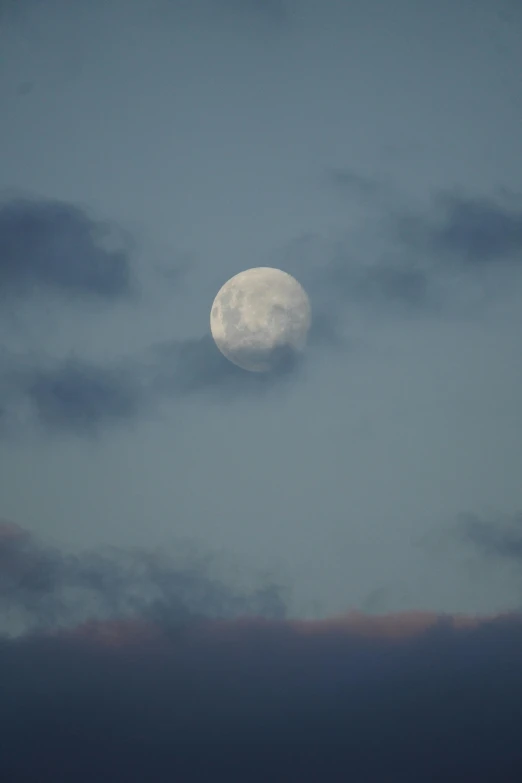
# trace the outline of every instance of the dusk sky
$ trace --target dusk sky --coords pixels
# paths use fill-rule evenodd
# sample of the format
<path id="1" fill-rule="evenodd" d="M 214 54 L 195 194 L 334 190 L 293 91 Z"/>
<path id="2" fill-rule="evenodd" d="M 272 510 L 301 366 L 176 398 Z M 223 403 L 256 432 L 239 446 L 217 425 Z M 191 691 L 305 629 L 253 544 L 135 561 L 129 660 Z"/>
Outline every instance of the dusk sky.
<path id="1" fill-rule="evenodd" d="M 262 615 L 314 622 L 351 612 L 386 615 L 411 611 L 490 616 L 522 609 L 522 89 L 522 6 L 518 0 L 79 0 L 0 0 L 0 512 L 5 540 L 25 541 L 3 557 L 45 562 L 46 588 L 9 581 L 0 629 L 7 633 L 148 611 L 159 594 L 198 616 Z M 296 276 L 311 298 L 312 324 L 307 352 L 288 372 L 260 375 L 239 370 L 220 355 L 209 334 L 209 313 L 216 291 L 234 274 L 255 266 L 275 266 Z M 183 598 L 157 558 L 170 558 Z M 155 561 L 154 578 L 143 565 Z"/>

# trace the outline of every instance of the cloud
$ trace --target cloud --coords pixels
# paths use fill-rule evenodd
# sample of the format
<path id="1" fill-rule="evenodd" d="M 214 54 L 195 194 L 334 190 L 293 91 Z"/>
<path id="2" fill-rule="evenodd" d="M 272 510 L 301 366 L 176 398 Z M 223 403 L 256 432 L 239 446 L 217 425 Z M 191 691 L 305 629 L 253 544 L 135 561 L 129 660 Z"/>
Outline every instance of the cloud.
<path id="1" fill-rule="evenodd" d="M 437 288 L 427 272 L 426 265 L 420 264 L 418 259 L 398 250 L 386 235 L 382 242 L 382 227 L 377 231 L 371 220 L 363 229 L 341 238 L 328 239 L 315 236 L 304 236 L 292 244 L 282 260 L 281 267 L 295 276 L 310 294 L 313 316 L 311 339 L 339 348 L 346 348 L 348 344 L 347 335 L 351 334 L 350 322 L 351 316 L 383 314 L 390 315 L 422 315 L 439 312 L 440 304 Z"/>
<path id="2" fill-rule="evenodd" d="M 522 772 L 518 727 L 522 694 L 522 616 L 492 617 L 443 616 L 427 612 L 370 616 L 356 614 L 317 621 L 286 618 L 278 589 L 271 585 L 251 595 L 241 595 L 212 576 L 205 558 L 179 565 L 156 553 L 112 550 L 70 556 L 44 546 L 15 524 L 0 524 L 0 605 L 5 619 L 14 608 L 32 621 L 27 629 L 0 637 L 0 671 L 4 672 L 0 710 L 3 746 L 0 762 L 0 779 L 28 782 L 50 779 L 82 783 L 96 779 L 136 781 L 292 780 L 309 781 L 364 780 L 510 782 L 520 779 Z M 92 602 L 79 600 L 84 592 Z"/>
<path id="3" fill-rule="evenodd" d="M 348 314 L 356 309 L 360 315 L 439 317 L 451 315 L 473 317 L 480 313 L 491 299 L 502 292 L 506 276 L 516 269 L 522 255 L 522 210 L 519 199 L 508 193 L 486 197 L 442 192 L 436 193 L 427 208 L 409 209 L 400 205 L 400 194 L 391 192 L 384 183 L 351 169 L 332 169 L 327 172 L 328 183 L 339 193 L 352 195 L 365 205 L 366 212 L 357 225 L 342 234 L 326 237 L 306 235 L 292 242 L 283 255 L 283 268 L 295 275 L 312 294 L 314 312 L 329 326 L 330 338 L 339 338 L 346 327 Z"/>
<path id="4" fill-rule="evenodd" d="M 151 349 L 148 362 L 152 380 L 152 386 L 161 394 L 171 398 L 184 397 L 201 392 L 211 392 L 223 400 L 239 394 L 255 394 L 264 393 L 281 386 L 284 381 L 294 379 L 302 367 L 303 359 L 292 351 L 283 351 L 274 370 L 268 373 L 255 373 L 245 371 L 233 364 L 220 353 L 210 335 L 206 335 L 201 338 L 190 339 L 183 341 L 169 341 L 155 346 Z"/>
<path id="5" fill-rule="evenodd" d="M 28 378 L 25 393 L 35 412 L 38 421 L 48 429 L 61 430 L 72 430 L 80 433 L 93 432 L 109 424 L 127 421 L 143 411 L 146 395 L 130 372 L 120 369 L 107 367 L 74 359 L 66 359 L 50 369 L 33 370 L 32 377 Z"/>
<path id="6" fill-rule="evenodd" d="M 110 548 L 68 555 L 55 548 L 44 545 L 29 532 L 12 523 L 0 520 L 0 618 L 9 618 L 25 629 L 70 627 L 88 620 L 127 619 L 137 616 L 142 620 L 158 622 L 162 628 L 178 628 L 208 617 L 232 617 L 247 613 L 276 618 L 285 616 L 286 611 L 280 588 L 270 582 L 245 593 L 223 582 L 209 555 L 185 548 L 175 557 L 162 552 Z"/>
<path id="7" fill-rule="evenodd" d="M 210 335 L 200 338 L 164 342 L 118 362 L 97 363 L 72 356 L 46 363 L 31 355 L 13 361 L 10 357 L 0 354 L 0 435 L 3 421 L 10 426 L 11 435 L 16 433 L 18 410 L 21 406 L 25 411 L 26 420 L 43 428 L 43 432 L 81 436 L 97 435 L 110 428 L 128 424 L 152 413 L 161 403 L 186 400 L 201 394 L 211 395 L 221 403 L 237 400 L 238 396 L 268 394 L 285 388 L 287 384 L 296 380 L 303 369 L 306 358 L 282 350 L 279 363 L 271 373 L 246 372 L 230 362 L 219 352 Z"/>
<path id="8" fill-rule="evenodd" d="M 475 545 L 483 554 L 506 559 L 522 564 L 522 514 L 518 514 L 510 518 L 495 520 L 487 520 L 473 514 L 461 515 L 457 529 L 459 537 Z"/>
<path id="9" fill-rule="evenodd" d="M 93 435 L 110 426 L 126 423 L 144 414 L 153 401 L 153 397 L 144 386 L 143 379 L 135 368 L 126 363 L 99 364 L 72 357 L 45 363 L 38 358 L 28 354 L 27 358 L 18 356 L 16 361 L 0 357 L 1 380 L 0 391 L 0 406 L 3 406 L 4 419 L 11 424 L 11 433 L 16 429 L 17 415 L 20 408 L 25 410 L 26 419 L 41 426 L 45 431 L 61 433 L 70 432 L 80 435 Z"/>
<path id="10" fill-rule="evenodd" d="M 82 299 L 116 300 L 129 296 L 133 291 L 134 283 L 130 261 L 130 250 L 128 241 L 115 248 L 109 247 L 110 227 L 106 222 L 97 221 L 87 215 L 80 207 L 57 200 L 30 198 L 5 199 L 0 205 L 0 299 L 24 297 L 33 293 L 53 293 L 65 298 Z"/>
<path id="11" fill-rule="evenodd" d="M 460 263 L 477 269 L 501 262 L 520 262 L 522 247 L 522 209 L 505 199 L 488 197 L 465 196 L 444 192 L 438 194 L 433 201 L 433 213 L 403 215 L 398 217 L 396 224 L 397 235 L 404 244 L 432 253 L 443 262 Z"/>

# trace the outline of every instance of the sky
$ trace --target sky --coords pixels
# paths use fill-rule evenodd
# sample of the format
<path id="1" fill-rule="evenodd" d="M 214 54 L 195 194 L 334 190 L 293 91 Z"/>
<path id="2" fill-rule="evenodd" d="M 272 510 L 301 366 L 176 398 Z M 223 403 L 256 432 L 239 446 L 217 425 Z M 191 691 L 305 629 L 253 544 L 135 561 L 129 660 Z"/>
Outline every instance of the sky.
<path id="1" fill-rule="evenodd" d="M 518 0 L 321 0 L 92 0 L 88 2 L 0 0 L 0 518 L 1 655 L 16 657 L 14 644 L 35 655 L 31 634 L 138 616 L 163 627 L 168 617 L 262 617 L 283 647 L 299 621 L 311 629 L 297 654 L 321 669 L 324 653 L 305 653 L 310 636 L 322 638 L 322 623 L 356 612 L 401 625 L 403 615 L 496 617 L 519 612 L 522 605 L 522 365 L 519 360 L 522 319 L 522 99 L 520 90 L 522 6 Z M 313 320 L 307 351 L 300 362 L 274 374 L 256 375 L 237 369 L 219 354 L 209 334 L 209 311 L 218 289 L 234 274 L 254 266 L 274 266 L 295 275 L 310 296 Z M 504 627 L 483 619 L 462 644 L 476 650 L 490 632 L 503 656 Z M 341 624 L 334 633 L 339 651 L 353 632 Z M 58 638 L 59 656 L 70 655 L 70 639 Z M 437 655 L 438 636 L 425 641 Z"/>

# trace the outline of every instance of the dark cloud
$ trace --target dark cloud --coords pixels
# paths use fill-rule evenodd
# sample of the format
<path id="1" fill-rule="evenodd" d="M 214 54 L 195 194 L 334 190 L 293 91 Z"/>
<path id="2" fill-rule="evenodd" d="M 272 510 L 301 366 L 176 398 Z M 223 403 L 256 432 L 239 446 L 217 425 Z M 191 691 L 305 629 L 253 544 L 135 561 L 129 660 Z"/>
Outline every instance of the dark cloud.
<path id="1" fill-rule="evenodd" d="M 354 307 L 361 313 L 408 316 L 475 316 L 491 298 L 501 292 L 505 273 L 522 259 L 522 203 L 509 193 L 487 198 L 441 193 L 436 195 L 427 210 L 406 210 L 387 198 L 382 199 L 384 184 L 350 169 L 335 169 L 328 172 L 328 182 L 340 192 L 352 194 L 373 207 L 359 225 L 344 238 L 329 239 L 311 235 L 302 237 L 292 243 L 285 254 L 282 267 L 297 277 L 311 294 L 314 313 L 334 341 L 341 336 L 347 316 Z"/>
<path id="2" fill-rule="evenodd" d="M 515 783 L 522 774 L 519 731 L 522 697 L 522 616 L 481 618 L 418 613 L 375 616 L 356 614 L 323 621 L 287 620 L 278 588 L 271 585 L 245 596 L 213 577 L 205 557 L 180 565 L 158 553 L 112 550 L 71 556 L 46 547 L 14 524 L 0 524 L 0 606 L 5 623 L 17 611 L 26 621 L 26 628 L 0 636 L 2 752 L 0 756 L 0 779 L 20 783 L 64 780 L 79 783 L 95 780 L 156 781 L 318 781 L 455 781 Z"/>
<path id="3" fill-rule="evenodd" d="M 113 300 L 128 296 L 133 290 L 133 283 L 128 239 L 117 249 L 111 248 L 107 242 L 113 241 L 109 225 L 89 217 L 80 207 L 53 199 L 17 198 L 4 200 L 0 205 L 0 300 L 9 297 L 20 297 L 32 293 L 53 292 L 65 297 Z"/>
<path id="4" fill-rule="evenodd" d="M 79 432 L 92 432 L 111 423 L 126 421 L 134 417 L 143 410 L 145 395 L 130 372 L 109 367 L 105 367 L 68 358 L 53 369 L 35 370 L 28 382 L 25 392 L 34 409 L 39 422 L 48 428 L 59 430 L 73 430 Z"/>
<path id="5" fill-rule="evenodd" d="M 8 422 L 17 399 L 25 401 L 37 421 L 49 430 L 86 434 L 136 419 L 162 399 L 180 399 L 203 393 L 212 394 L 222 402 L 236 399 L 238 395 L 264 394 L 281 389 L 298 378 L 317 347 L 331 346 L 344 351 L 351 347 L 346 338 L 348 317 L 353 307 L 402 315 L 439 314 L 444 311 L 444 290 L 437 275 L 442 265 L 436 252 L 435 263 L 423 262 L 411 248 L 423 238 L 431 248 L 442 242 L 453 249 L 483 246 L 481 259 L 494 251 L 493 232 L 486 233 L 490 240 L 480 240 L 481 221 L 477 219 L 475 240 L 471 229 L 477 201 L 445 201 L 446 222 L 439 226 L 437 235 L 427 218 L 394 215 L 379 231 L 391 241 L 394 229 L 403 243 L 410 243 L 408 252 L 394 254 L 383 246 L 362 243 L 360 253 L 341 242 L 333 244 L 312 237 L 304 238 L 281 266 L 299 279 L 309 292 L 312 300 L 313 317 L 309 349 L 303 358 L 283 349 L 277 369 L 270 373 L 248 373 L 233 365 L 221 355 L 210 336 L 152 346 L 146 354 L 132 358 L 121 367 L 100 365 L 79 360 L 66 359 L 44 368 L 37 363 L 20 373 L 4 370 L 0 392 L 0 424 Z M 93 278 L 80 274 L 82 266 L 61 278 L 60 266 L 52 264 L 44 279 L 56 286 L 79 285 L 81 280 L 94 291 L 115 293 L 119 286 L 102 282 L 101 265 L 92 267 L 97 271 Z M 513 207 L 506 218 L 510 227 L 497 254 L 514 247 L 517 234 L 516 212 Z M 497 225 L 500 212 L 493 210 L 490 225 Z M 35 275 L 44 273 L 39 261 L 32 269 Z M 468 236 L 468 243 L 461 246 L 459 236 Z M 15 267 L 4 262 L 3 273 Z M 65 215 L 76 214 L 73 208 L 65 208 Z M 459 225 L 467 228 L 462 234 L 454 228 Z"/>
<path id="6" fill-rule="evenodd" d="M 507 559 L 522 564 L 522 513 L 507 519 L 492 520 L 484 519 L 472 514 L 461 515 L 457 529 L 458 535 L 466 541 L 472 543 L 484 554 Z"/>
<path id="7" fill-rule="evenodd" d="M 504 199 L 467 196 L 445 193 L 437 195 L 433 202 L 433 214 L 412 214 L 400 216 L 397 220 L 396 227 L 399 238 L 402 242 L 419 250 L 429 251 L 442 261 L 449 260 L 453 263 L 458 262 L 478 268 L 505 261 L 520 262 L 522 250 L 522 209 Z"/>
<path id="8" fill-rule="evenodd" d="M 101 364 L 72 357 L 44 364 L 34 356 L 14 363 L 0 357 L 0 434 L 2 420 L 14 422 L 16 408 L 25 405 L 33 421 L 42 426 L 47 432 L 95 435 L 111 427 L 127 424 L 153 412 L 161 402 L 181 400 L 202 394 L 211 395 L 221 403 L 236 400 L 238 396 L 266 394 L 281 389 L 298 377 L 306 359 L 281 346 L 273 371 L 266 373 L 255 373 L 244 371 L 226 359 L 218 350 L 210 334 L 201 338 L 167 342 L 153 346 L 145 353 L 129 357 L 123 362 Z"/>
<path id="9" fill-rule="evenodd" d="M 210 335 L 206 335 L 201 338 L 168 342 L 155 346 L 152 350 L 150 364 L 152 379 L 152 386 L 161 393 L 173 397 L 182 397 L 200 392 L 211 392 L 224 399 L 230 399 L 230 395 L 263 393 L 280 386 L 284 381 L 293 379 L 301 368 L 304 360 L 289 349 L 282 348 L 273 371 L 266 373 L 255 373 L 245 371 L 233 364 L 220 353 Z"/>
<path id="10" fill-rule="evenodd" d="M 137 367 L 129 363 L 103 365 L 72 357 L 45 363 L 36 356 L 29 354 L 15 359 L 0 355 L 0 405 L 6 425 L 13 436 L 17 432 L 19 409 L 25 410 L 25 423 L 31 422 L 40 426 L 46 431 L 60 433 L 69 432 L 81 435 L 93 435 L 108 427 L 126 423 L 144 414 L 153 401 L 153 396 L 147 389 Z"/>
<path id="11" fill-rule="evenodd" d="M 56 628 L 74 625 L 88 620 L 133 617 L 161 622 L 162 627 L 176 628 L 195 622 L 204 617 L 232 617 L 249 613 L 274 618 L 283 618 L 286 612 L 280 588 L 272 583 L 264 584 L 246 593 L 224 583 L 209 555 L 192 551 L 188 548 L 170 556 L 164 552 L 112 548 L 69 555 L 54 548 L 45 546 L 27 531 L 11 523 L 0 520 L 0 618 L 16 620 L 25 629 Z"/>
<path id="12" fill-rule="evenodd" d="M 156 552 L 109 550 L 72 555 L 44 546 L 15 524 L 0 523 L 0 609 L 5 622 L 17 612 L 25 621 L 25 628 L 0 637 L 2 753 L 0 757 L 0 779 L 22 783 L 63 780 L 79 783 L 95 780 L 155 781 L 276 780 L 325 781 L 363 780 L 376 781 L 518 781 L 522 772 L 519 731 L 522 690 L 522 617 L 477 618 L 420 613 L 374 616 L 355 614 L 327 621 L 287 620 L 279 589 L 272 584 L 246 595 L 227 587 L 210 572 L 208 557 L 179 564 Z"/>

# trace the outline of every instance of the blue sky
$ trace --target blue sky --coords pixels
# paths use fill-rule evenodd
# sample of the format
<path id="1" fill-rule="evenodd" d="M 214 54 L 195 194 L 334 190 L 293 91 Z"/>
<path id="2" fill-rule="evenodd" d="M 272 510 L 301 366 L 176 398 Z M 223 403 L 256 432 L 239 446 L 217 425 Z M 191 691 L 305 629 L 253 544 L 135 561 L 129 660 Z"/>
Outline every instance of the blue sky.
<path id="1" fill-rule="evenodd" d="M 77 2 L 0 4 L 0 436 L 0 515 L 68 553 L 103 547 L 205 552 L 223 578 L 240 586 L 280 584 L 291 615 L 324 617 L 351 609 L 378 613 L 417 609 L 444 612 L 490 613 L 520 608 L 521 418 L 522 191 L 520 5 L 512 0 L 445 2 L 222 0 Z M 306 359 L 294 373 L 257 380 L 222 363 L 209 338 L 209 311 L 215 293 L 232 274 L 257 265 L 277 266 L 294 274 L 311 295 L 314 323 Z"/>

